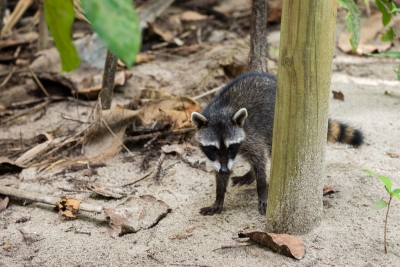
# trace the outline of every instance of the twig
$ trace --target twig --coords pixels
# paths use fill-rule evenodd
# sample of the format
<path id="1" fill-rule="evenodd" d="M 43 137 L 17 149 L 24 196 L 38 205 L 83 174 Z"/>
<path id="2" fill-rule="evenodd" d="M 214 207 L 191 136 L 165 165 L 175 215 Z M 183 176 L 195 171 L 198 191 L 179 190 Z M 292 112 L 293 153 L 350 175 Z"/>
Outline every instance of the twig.
<path id="1" fill-rule="evenodd" d="M 39 5 L 39 25 L 38 30 L 39 28 L 39 34 L 37 46 L 37 50 L 39 51 L 43 50 L 47 48 L 48 44 L 49 31 L 47 25 L 45 15 L 44 0 L 40 0 Z"/>
<path id="2" fill-rule="evenodd" d="M 194 97 L 191 98 L 194 100 L 196 100 L 203 97 L 213 93 L 217 92 L 222 89 L 225 85 L 222 85 L 218 87 L 208 91 L 204 93 Z"/>
<path id="3" fill-rule="evenodd" d="M 39 104 L 30 109 L 26 110 L 23 111 L 19 113 L 4 119 L 0 121 L 0 125 L 6 123 L 10 122 L 20 117 L 28 114 L 34 111 L 36 111 L 40 110 L 48 104 L 51 102 L 48 99 L 47 101 Z"/>
<path id="4" fill-rule="evenodd" d="M 104 68 L 103 78 L 102 85 L 102 89 L 99 95 L 99 97 L 101 100 L 101 106 L 103 110 L 107 110 L 110 109 L 111 105 L 114 87 L 115 81 L 115 74 L 118 62 L 118 58 L 114 55 L 108 50 L 107 53 L 106 60 Z"/>
<path id="5" fill-rule="evenodd" d="M 151 175 L 154 171 L 155 170 L 151 171 L 151 172 L 136 180 L 132 182 L 127 183 L 120 186 L 117 187 L 123 187 L 135 184 L 136 183 L 143 180 Z"/>
<path id="6" fill-rule="evenodd" d="M 140 135 L 138 136 L 134 136 L 128 137 L 124 139 L 124 142 L 136 141 L 140 141 L 140 140 L 152 138 L 156 136 L 157 137 L 161 136 L 163 137 L 169 135 L 181 134 L 195 131 L 195 128 L 186 128 L 188 129 L 183 129 L 171 132 L 155 132 L 147 134 Z"/>
<path id="7" fill-rule="evenodd" d="M 4 186 L 0 186 L 0 194 L 31 200 L 37 202 L 48 204 L 55 206 L 58 204 L 56 203 L 60 201 L 59 197 L 46 196 L 36 193 L 27 191 Z M 103 211 L 103 207 L 101 206 L 94 205 L 87 203 L 81 203 L 80 207 L 80 211 L 81 210 L 92 212 L 97 212 L 99 213 Z"/>
<path id="8" fill-rule="evenodd" d="M 235 248 L 244 246 L 248 246 L 255 245 L 256 243 L 252 241 L 246 241 L 248 242 L 237 243 L 234 245 L 223 245 L 219 248 L 217 248 L 211 251 L 221 250 L 219 249 Z"/>
<path id="9" fill-rule="evenodd" d="M 3 88 L 8 82 L 14 73 L 16 68 L 14 66 L 7 76 L 0 85 L 0 88 Z"/>
<path id="10" fill-rule="evenodd" d="M 32 76 L 36 82 L 43 92 L 47 97 L 50 97 L 49 93 L 47 91 L 42 84 L 36 75 L 33 71 L 31 67 L 29 65 L 28 68 Z"/>

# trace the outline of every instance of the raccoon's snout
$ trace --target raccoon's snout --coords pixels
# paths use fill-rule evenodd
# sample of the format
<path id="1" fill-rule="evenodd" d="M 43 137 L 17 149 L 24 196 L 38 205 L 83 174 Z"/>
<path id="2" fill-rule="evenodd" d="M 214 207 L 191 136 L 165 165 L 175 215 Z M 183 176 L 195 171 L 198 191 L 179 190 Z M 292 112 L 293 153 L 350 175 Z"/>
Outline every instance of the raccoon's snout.
<path id="1" fill-rule="evenodd" d="M 229 174 L 230 170 L 228 169 L 227 165 L 223 165 L 223 167 L 222 165 L 219 171 L 220 174 Z"/>

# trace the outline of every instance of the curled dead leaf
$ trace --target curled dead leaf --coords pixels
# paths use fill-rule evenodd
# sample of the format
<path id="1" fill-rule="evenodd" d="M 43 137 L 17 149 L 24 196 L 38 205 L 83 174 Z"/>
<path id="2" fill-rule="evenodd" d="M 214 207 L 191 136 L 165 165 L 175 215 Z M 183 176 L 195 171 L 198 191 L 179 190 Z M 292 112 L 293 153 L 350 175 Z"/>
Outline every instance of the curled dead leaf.
<path id="1" fill-rule="evenodd" d="M 79 213 L 79 208 L 82 201 L 83 200 L 78 200 L 74 199 L 71 197 L 67 196 L 64 196 L 57 202 L 56 206 L 56 210 L 58 210 L 59 214 L 65 215 L 67 217 L 72 218 L 76 218 Z"/>
<path id="2" fill-rule="evenodd" d="M 337 192 L 335 188 L 332 186 L 330 186 L 324 185 L 323 190 L 323 195 L 325 195 Z"/>
<path id="3" fill-rule="evenodd" d="M 302 259 L 305 254 L 305 247 L 303 241 L 299 237 L 286 234 L 281 234 L 269 233 L 258 231 L 243 233 L 239 233 L 239 238 L 247 237 L 256 242 L 262 245 L 283 255 L 295 258 L 296 259 Z"/>
<path id="4" fill-rule="evenodd" d="M 344 96 L 342 92 L 341 91 L 337 92 L 338 91 L 332 91 L 333 95 L 333 98 L 339 100 L 344 101 Z"/>

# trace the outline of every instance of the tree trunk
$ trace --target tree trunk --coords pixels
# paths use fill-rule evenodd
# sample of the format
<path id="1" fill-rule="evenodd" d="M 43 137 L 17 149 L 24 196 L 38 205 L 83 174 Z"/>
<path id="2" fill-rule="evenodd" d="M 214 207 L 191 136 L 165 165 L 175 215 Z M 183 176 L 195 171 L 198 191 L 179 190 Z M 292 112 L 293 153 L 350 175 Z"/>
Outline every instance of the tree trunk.
<path id="1" fill-rule="evenodd" d="M 328 105 L 334 43 L 334 37 L 336 18 L 337 1 L 301 0 L 283 0 L 281 34 L 278 69 L 279 69 L 275 110 L 271 166 L 271 176 L 269 190 L 267 217 L 267 227 L 269 231 L 283 233 L 300 234 L 308 232 L 320 224 L 322 212 L 322 195 L 326 141 L 327 137 Z"/>
<path id="2" fill-rule="evenodd" d="M 250 27 L 250 33 L 251 37 L 250 42 L 249 67 L 250 70 L 260 72 L 267 72 L 267 60 L 266 62 L 267 52 L 267 0 L 252 0 L 252 5 Z"/>

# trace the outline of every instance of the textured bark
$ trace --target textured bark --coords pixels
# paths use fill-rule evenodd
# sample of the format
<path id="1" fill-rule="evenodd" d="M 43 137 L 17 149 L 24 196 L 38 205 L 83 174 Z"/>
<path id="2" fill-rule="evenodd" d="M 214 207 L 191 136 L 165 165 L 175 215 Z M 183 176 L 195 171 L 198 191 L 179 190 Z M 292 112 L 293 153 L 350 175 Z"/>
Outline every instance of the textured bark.
<path id="1" fill-rule="evenodd" d="M 115 74 L 118 60 L 119 59 L 115 56 L 109 51 L 107 51 L 107 55 L 104 69 L 102 85 L 102 90 L 99 96 L 101 99 L 101 105 L 103 110 L 105 110 L 110 109 L 113 95 L 114 85 Z"/>
<path id="2" fill-rule="evenodd" d="M 267 72 L 267 60 L 266 62 L 267 52 L 267 0 L 252 0 L 252 6 L 250 28 L 251 39 L 250 40 L 249 69 L 254 71 L 263 72 Z"/>
<path id="3" fill-rule="evenodd" d="M 45 14 L 44 4 L 44 0 L 40 0 L 39 5 L 39 24 L 38 28 L 39 30 L 39 35 L 37 49 L 39 51 L 46 49 L 48 45 L 49 32 L 46 21 Z"/>
<path id="4" fill-rule="evenodd" d="M 328 110 L 328 102 L 332 65 L 337 2 L 333 1 L 305 0 L 283 0 L 279 61 L 278 65 L 279 73 L 278 77 L 273 136 L 271 171 L 267 214 L 268 230 L 278 233 L 302 234 L 308 232 L 320 224 L 322 213 L 322 178 L 324 174 L 324 164 L 327 132 Z"/>

